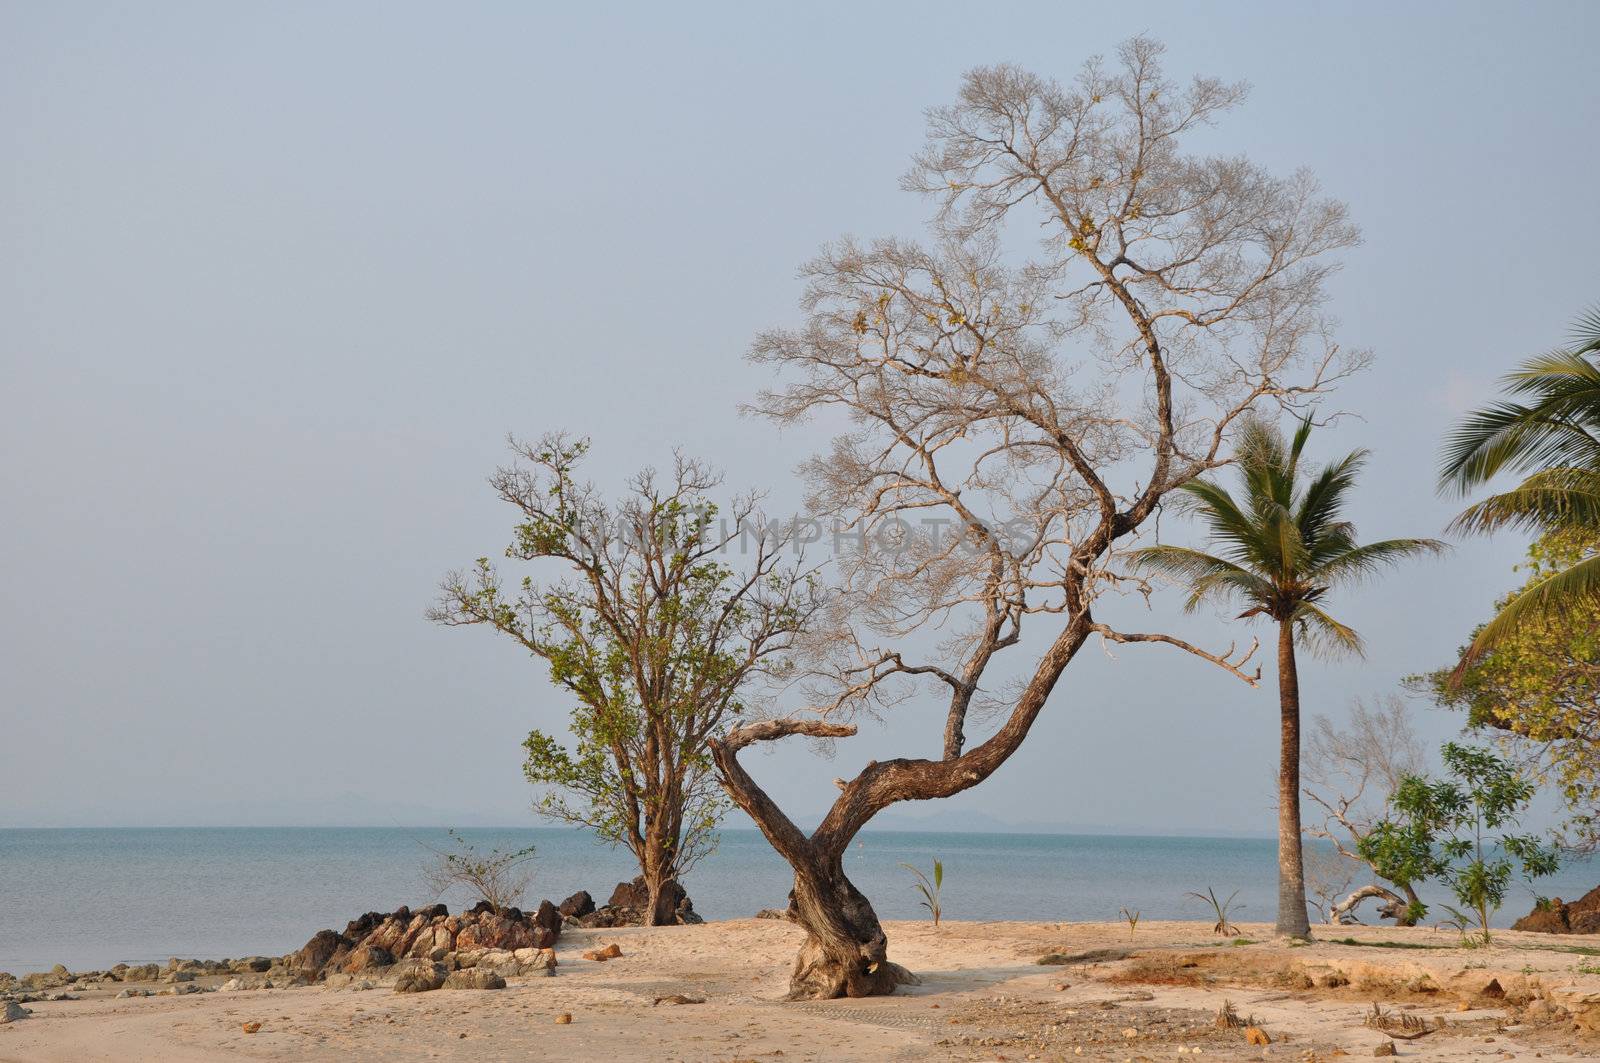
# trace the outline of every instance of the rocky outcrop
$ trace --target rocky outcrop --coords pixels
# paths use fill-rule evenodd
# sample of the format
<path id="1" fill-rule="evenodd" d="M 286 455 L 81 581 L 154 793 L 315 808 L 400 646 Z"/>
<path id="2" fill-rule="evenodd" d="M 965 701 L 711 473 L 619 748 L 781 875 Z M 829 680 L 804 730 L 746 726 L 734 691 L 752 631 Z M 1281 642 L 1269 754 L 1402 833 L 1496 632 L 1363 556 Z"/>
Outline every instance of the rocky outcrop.
<path id="1" fill-rule="evenodd" d="M 574 903 L 574 909 L 587 905 L 591 911 L 581 915 L 566 915 L 567 922 L 585 928 L 604 928 L 646 925 L 649 908 L 649 894 L 642 875 L 629 882 L 618 882 L 606 905 L 595 909 L 587 892 L 575 895 L 562 905 L 564 915 L 567 903 Z M 683 887 L 677 881 L 670 881 L 663 889 L 674 911 L 674 922 L 679 925 L 701 924 L 703 920 L 693 909 L 692 903 Z"/>
<path id="2" fill-rule="evenodd" d="M 374 975 L 401 962 L 417 960 L 398 976 L 419 973 L 422 964 L 439 964 L 448 956 L 552 949 L 559 935 L 562 919 L 559 910 L 547 900 L 530 914 L 513 907 L 497 912 L 486 902 L 458 915 L 450 915 L 445 905 L 437 904 L 414 911 L 404 907 L 390 913 L 370 912 L 349 923 L 343 932 L 323 929 L 311 938 L 305 946 L 284 958 L 284 966 L 311 979 L 325 979 L 330 975 Z M 444 970 L 467 966 L 471 963 L 457 963 Z M 413 979 L 419 983 L 429 981 L 432 976 Z"/>
<path id="3" fill-rule="evenodd" d="M 1600 887 L 1596 887 L 1576 901 L 1567 903 L 1558 898 L 1539 904 L 1526 916 L 1516 921 L 1512 926 L 1513 930 L 1560 934 L 1600 934 Z"/>

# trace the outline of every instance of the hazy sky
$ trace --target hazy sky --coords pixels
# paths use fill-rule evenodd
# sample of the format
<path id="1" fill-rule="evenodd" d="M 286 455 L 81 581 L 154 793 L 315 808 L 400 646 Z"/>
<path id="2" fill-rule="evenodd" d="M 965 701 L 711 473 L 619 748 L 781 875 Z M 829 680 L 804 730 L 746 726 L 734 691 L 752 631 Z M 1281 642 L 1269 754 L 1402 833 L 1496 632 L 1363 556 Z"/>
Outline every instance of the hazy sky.
<path id="1" fill-rule="evenodd" d="M 1319 435 L 1319 454 L 1364 444 L 1375 452 L 1354 512 L 1365 537 L 1438 533 L 1454 509 L 1430 485 L 1441 432 L 1518 359 L 1559 343 L 1576 312 L 1598 300 L 1596 5 L 1093 4 L 709 5 L 6 3 L 0 3 L 0 724 L 0 825 L 374 822 L 521 823 L 529 818 L 518 743 L 533 724 L 559 729 L 562 705 L 537 664 L 486 631 L 434 629 L 422 617 L 445 570 L 504 548 L 511 520 L 485 488 L 506 436 L 562 428 L 595 436 L 593 477 L 610 485 L 680 445 L 726 468 L 731 485 L 769 489 L 776 509 L 798 503 L 794 464 L 826 441 L 821 430 L 780 433 L 735 411 L 769 378 L 741 357 L 757 329 L 798 320 L 796 267 L 827 238 L 916 233 L 930 206 L 896 185 L 923 134 L 922 109 L 950 101 L 965 68 L 1005 60 L 1060 78 L 1139 31 L 1166 41 L 1168 72 L 1250 80 L 1255 92 L 1215 139 L 1279 171 L 1310 166 L 1367 234 L 1332 287 L 1344 342 L 1376 351 L 1375 368 L 1343 389 L 1335 404 L 1361 415 Z M 942 807 L 1018 820 L 1271 832 L 1276 697 L 1158 648 L 1127 647 L 1112 660 L 1091 645 L 1071 668 L 1027 745 L 994 779 Z M 1342 714 L 1351 697 L 1388 694 L 1404 674 L 1442 664 L 1512 577 L 1520 542 L 1465 543 L 1448 561 L 1417 564 L 1335 604 L 1371 645 L 1365 662 L 1303 665 L 1306 711 Z M 826 781 L 873 756 L 936 753 L 940 724 L 924 705 L 818 762 L 802 744 L 750 762 L 789 808 L 818 809 L 834 792 Z M 1452 733 L 1456 720 L 1419 705 L 1430 741 Z M 1225 644 L 1224 624 L 1201 618 L 1184 630 Z"/>

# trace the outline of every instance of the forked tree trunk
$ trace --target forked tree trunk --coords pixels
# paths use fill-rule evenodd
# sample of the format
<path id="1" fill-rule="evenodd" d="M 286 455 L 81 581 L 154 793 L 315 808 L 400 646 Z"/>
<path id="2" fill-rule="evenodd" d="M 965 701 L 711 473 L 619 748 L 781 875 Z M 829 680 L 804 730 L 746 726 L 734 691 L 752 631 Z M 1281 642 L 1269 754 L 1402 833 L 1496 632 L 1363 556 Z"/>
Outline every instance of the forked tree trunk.
<path id="1" fill-rule="evenodd" d="M 680 896 L 677 890 L 667 888 L 676 883 L 677 871 L 675 857 L 678 839 L 672 824 L 649 821 L 646 826 L 645 848 L 640 860 L 641 870 L 647 892 L 644 916 L 648 926 L 676 925 L 677 920 L 676 910 Z"/>
<path id="2" fill-rule="evenodd" d="M 917 983 L 916 975 L 887 959 L 887 939 L 871 904 L 845 876 L 839 853 L 813 863 L 797 864 L 789 915 L 808 932 L 791 974 L 790 999 L 826 999 L 889 994 L 899 985 Z"/>
<path id="3" fill-rule="evenodd" d="M 1292 620 L 1281 620 L 1278 651 L 1281 728 L 1279 786 L 1279 872 L 1276 934 L 1309 939 L 1310 933 L 1305 897 L 1300 808 L 1300 721 L 1299 690 Z"/>

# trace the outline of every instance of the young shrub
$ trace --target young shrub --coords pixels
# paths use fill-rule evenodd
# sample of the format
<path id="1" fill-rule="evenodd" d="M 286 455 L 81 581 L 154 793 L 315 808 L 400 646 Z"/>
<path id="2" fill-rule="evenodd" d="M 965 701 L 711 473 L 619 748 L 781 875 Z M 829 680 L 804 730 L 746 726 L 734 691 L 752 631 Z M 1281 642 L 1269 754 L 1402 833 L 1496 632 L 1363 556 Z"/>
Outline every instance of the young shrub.
<path id="1" fill-rule="evenodd" d="M 1389 801 L 1389 813 L 1361 843 L 1361 851 L 1385 879 L 1415 881 L 1434 878 L 1448 886 L 1462 908 L 1447 907 L 1453 918 L 1447 923 L 1461 930 L 1465 942 L 1489 944 L 1491 917 L 1503 902 L 1514 875 L 1529 881 L 1555 873 L 1559 865 L 1559 851 L 1534 835 L 1513 833 L 1534 795 L 1534 785 L 1508 761 L 1485 748 L 1448 743 L 1441 752 L 1448 778 L 1438 781 L 1416 774 L 1405 779 Z M 1419 919 L 1426 909 L 1417 901 L 1415 914 Z"/>
<path id="2" fill-rule="evenodd" d="M 935 928 L 939 926 L 942 914 L 940 899 L 943 873 L 942 862 L 936 858 L 933 862 L 933 873 L 931 879 L 911 863 L 901 862 L 900 866 L 911 872 L 918 880 L 913 886 L 924 898 L 918 903 L 930 911 Z"/>
<path id="3" fill-rule="evenodd" d="M 1134 937 L 1139 919 L 1141 915 L 1141 910 L 1135 909 L 1131 911 L 1125 906 L 1120 909 L 1123 920 L 1128 924 L 1130 932 L 1130 940 Z"/>
<path id="4" fill-rule="evenodd" d="M 1190 891 L 1185 895 L 1194 897 L 1209 904 L 1215 913 L 1214 933 L 1220 936 L 1239 936 L 1240 930 L 1228 919 L 1237 895 L 1237 890 L 1224 901 L 1219 900 L 1211 887 L 1208 887 L 1205 893 Z"/>

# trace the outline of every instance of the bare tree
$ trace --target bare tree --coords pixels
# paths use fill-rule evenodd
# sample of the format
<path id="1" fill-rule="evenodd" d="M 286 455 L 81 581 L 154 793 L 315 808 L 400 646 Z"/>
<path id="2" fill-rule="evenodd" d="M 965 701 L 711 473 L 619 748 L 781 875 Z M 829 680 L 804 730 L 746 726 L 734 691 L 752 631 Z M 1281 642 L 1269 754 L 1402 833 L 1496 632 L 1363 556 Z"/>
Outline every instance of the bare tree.
<path id="1" fill-rule="evenodd" d="M 594 487 L 574 478 L 588 443 L 550 434 L 534 445 L 512 444 L 521 463 L 498 470 L 489 482 L 499 497 L 517 510 L 519 521 L 507 557 L 541 564 L 568 578 L 542 582 L 529 575 L 508 590 L 487 558 L 446 578 L 429 619 L 447 626 L 487 624 L 547 663 L 552 682 L 574 699 L 570 722 L 577 749 L 538 729 L 528 735 L 525 773 L 543 792 L 535 809 L 551 818 L 585 826 L 635 854 L 647 889 L 650 926 L 674 922 L 677 897 L 668 887 L 710 849 L 724 805 L 706 742 L 742 713 L 747 684 L 771 673 L 818 606 L 814 576 L 789 548 L 791 530 L 758 520 L 757 496 L 743 496 L 724 514 L 709 499 L 722 478 L 698 462 L 678 456 L 670 479 L 647 470 L 635 477 L 623 502 L 609 505 Z"/>
<path id="2" fill-rule="evenodd" d="M 1359 700 L 1352 705 L 1349 728 L 1341 731 L 1324 715 L 1315 718 L 1302 769 L 1305 797 L 1322 811 L 1322 822 L 1304 827 L 1306 836 L 1329 841 L 1340 861 L 1353 861 L 1377 876 L 1376 867 L 1361 854 L 1361 842 L 1386 812 L 1388 801 L 1406 777 L 1419 775 L 1425 770 L 1423 748 L 1411 725 L 1404 698 L 1390 694 L 1371 707 Z M 1422 904 L 1411 882 L 1393 881 L 1387 886 L 1370 882 L 1325 907 L 1330 924 L 1351 920 L 1360 904 L 1369 899 L 1381 900 L 1380 914 L 1405 926 L 1414 925 Z"/>
<path id="3" fill-rule="evenodd" d="M 1243 88 L 1203 78 L 1178 86 L 1158 70 L 1159 46 L 1141 37 L 1123 46 L 1115 72 L 1091 61 L 1070 88 L 1005 65 L 970 72 L 954 105 L 930 111 L 928 141 L 905 184 L 938 200 L 933 243 L 839 241 L 806 266 L 805 324 L 760 335 L 751 356 L 788 379 L 755 407 L 781 424 L 837 409 L 852 427 L 805 467 L 815 509 L 849 536 L 838 560 L 838 591 L 809 643 L 817 656 L 790 710 L 732 728 L 711 746 L 729 792 L 795 870 L 791 914 L 808 932 L 790 980 L 794 997 L 884 994 L 911 976 L 887 957 L 887 941 L 871 905 L 843 873 L 846 845 L 876 813 L 898 801 L 948 797 L 983 782 L 1020 747 L 1069 663 L 1092 635 L 1113 643 L 1162 643 L 1196 655 L 1253 684 L 1252 648 L 1213 653 L 1169 634 L 1122 631 L 1093 612 L 1102 593 L 1151 589 L 1118 563 L 1127 543 L 1179 486 L 1224 463 L 1235 423 L 1264 400 L 1298 407 L 1361 360 L 1341 358 L 1321 309 L 1328 254 L 1357 241 L 1341 205 L 1321 198 L 1308 174 L 1279 179 L 1242 159 L 1184 155 L 1178 141 L 1243 99 Z M 738 755 L 747 745 L 798 735 L 829 739 L 855 734 L 858 720 L 912 697 L 941 701 L 944 721 L 932 756 L 875 761 L 847 780 L 816 830 L 805 834 L 747 772 Z M 1028 263 L 1001 248 L 1012 214 L 1043 223 L 1043 254 Z M 990 733 L 968 736 L 982 718 L 999 720 Z M 1021 637 L 1036 617 L 1044 643 Z"/>

